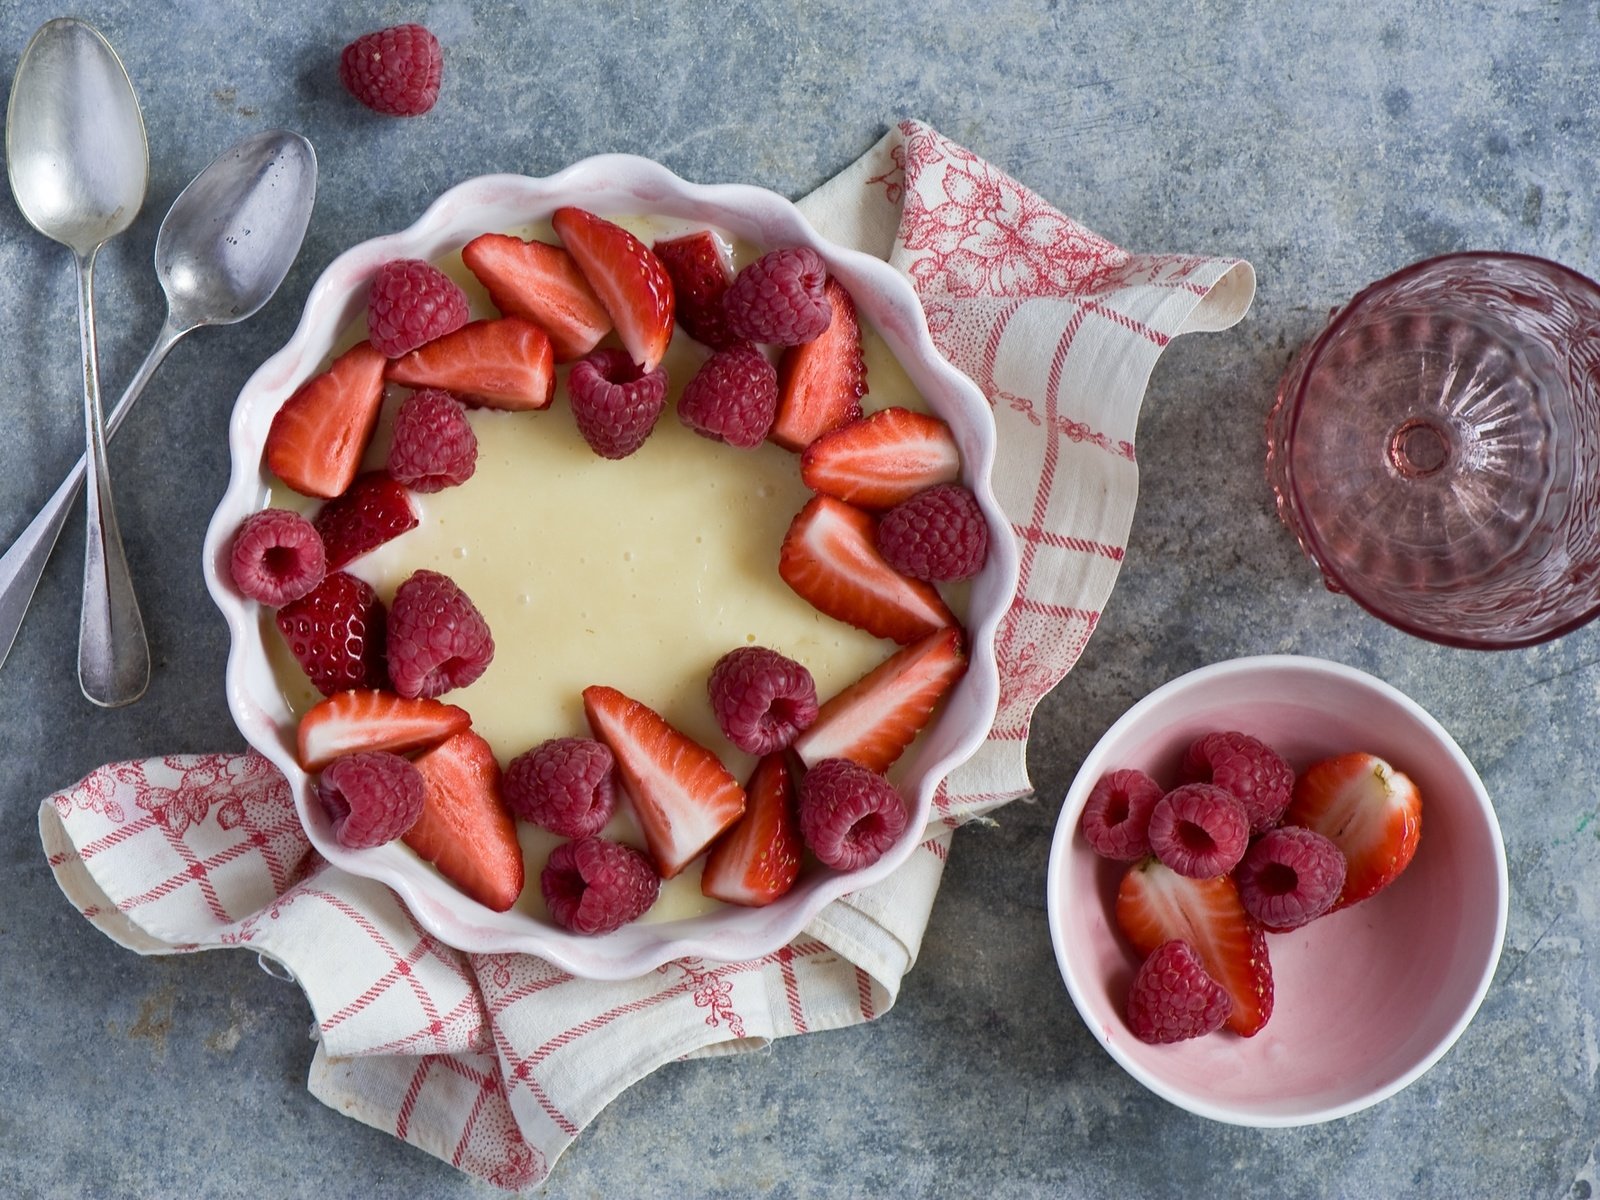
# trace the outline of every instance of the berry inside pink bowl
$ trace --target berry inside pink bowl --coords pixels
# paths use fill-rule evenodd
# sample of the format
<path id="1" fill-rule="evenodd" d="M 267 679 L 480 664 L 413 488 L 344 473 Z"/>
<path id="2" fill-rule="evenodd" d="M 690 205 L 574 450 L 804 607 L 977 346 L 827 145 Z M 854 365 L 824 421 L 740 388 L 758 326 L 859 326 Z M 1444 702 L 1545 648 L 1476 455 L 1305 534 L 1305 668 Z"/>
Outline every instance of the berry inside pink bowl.
<path id="1" fill-rule="evenodd" d="M 829 243 L 782 197 L 751 186 L 689 184 L 648 159 L 602 155 L 546 178 L 500 175 L 475 178 L 442 195 L 411 228 L 358 245 L 337 258 L 314 285 L 292 340 L 254 374 L 237 401 L 230 429 L 232 478 L 208 531 L 204 565 L 209 589 L 231 628 L 226 696 L 248 742 L 284 771 L 313 846 L 336 867 L 392 887 L 425 928 L 452 946 L 471 952 L 527 952 L 585 978 L 632 978 L 680 956 L 742 961 L 772 953 L 794 938 L 827 903 L 886 877 L 916 849 L 941 779 L 979 747 L 1000 696 L 993 635 L 1016 587 L 1016 551 L 989 484 L 995 449 L 993 417 L 977 387 L 938 356 L 910 282 L 881 260 Z M 558 210 L 578 210 L 634 227 L 645 243 L 711 228 L 748 260 L 772 248 L 805 247 L 822 258 L 831 287 L 845 288 L 864 329 L 869 412 L 895 401 L 872 396 L 875 377 L 888 398 L 897 386 L 947 425 L 959 455 L 959 480 L 975 495 L 991 543 L 987 562 L 975 577 L 947 594 L 961 625 L 965 670 L 889 774 L 906 807 L 905 827 L 880 857 L 856 870 L 835 869 L 808 854 L 792 889 L 762 908 L 701 898 L 697 864 L 661 884 L 662 899 L 642 916 L 608 932 L 586 935 L 559 926 L 541 894 L 541 870 L 554 853 L 555 835 L 516 824 L 527 875 L 519 893 L 500 876 L 483 882 L 491 901 L 482 904 L 401 841 L 355 851 L 341 844 L 297 742 L 299 718 L 318 698 L 278 634 L 273 609 L 243 595 L 229 560 L 235 533 L 250 514 L 275 504 L 314 514 L 317 502 L 285 492 L 286 471 L 268 471 L 269 429 L 286 401 L 342 354 L 351 381 L 377 369 L 390 381 L 372 447 L 382 444 L 405 394 L 393 360 L 360 345 L 372 282 L 385 263 L 422 259 L 456 278 L 470 297 L 472 325 L 518 325 L 471 276 L 459 251 L 484 233 L 557 242 Z M 706 683 L 719 654 L 768 641 L 759 623 L 737 624 L 716 646 L 663 618 L 665 589 L 709 594 L 716 613 L 728 593 L 784 586 L 777 571 L 784 531 L 810 495 L 799 478 L 799 454 L 770 443 L 745 451 L 700 436 L 669 405 L 632 465 L 599 459 L 576 429 L 566 368 L 545 361 L 542 377 L 554 404 L 470 410 L 479 449 L 469 478 L 411 498 L 421 522 L 346 566 L 391 607 L 405 573 L 442 572 L 480 607 L 494 642 L 491 658 L 477 639 L 471 676 L 437 698 L 471 713 L 471 734 L 487 741 L 501 770 L 545 737 L 587 737 L 603 692 L 613 709 L 631 695 L 715 750 L 741 785 L 751 778 L 755 756 L 719 743 Z M 807 608 L 783 634 L 818 659 L 816 693 L 825 699 L 898 650 L 895 643 Z M 708 526 L 674 532 L 693 555 L 735 525 L 752 544 L 715 577 L 671 557 L 657 524 L 617 533 L 627 521 L 659 522 L 697 496 Z M 558 552 L 592 568 L 602 556 L 625 582 L 604 591 L 530 583 L 526 556 L 555 558 Z M 709 351 L 674 335 L 661 360 L 676 396 Z M 719 465 L 742 453 L 765 466 L 731 484 Z M 465 770 L 472 757 L 462 750 L 432 764 L 433 772 Z M 601 494 L 605 511 L 568 502 L 582 486 Z M 495 554 L 509 545 L 522 557 L 512 572 L 497 566 Z M 643 849 L 652 831 L 636 829 L 610 835 Z M 574 661 L 594 674 L 558 679 L 558 662 Z M 531 713 L 543 731 L 521 743 L 517 729 Z M 667 903 L 693 875 L 694 904 Z M 621 323 L 597 354 L 631 335 Z M 323 443 L 305 438 L 296 449 L 315 457 Z M 606 620 L 626 621 L 626 636 L 606 632 Z M 392 647 L 386 677 L 400 689 Z M 634 687 L 635 670 L 657 683 Z M 516 900 L 496 909 L 507 886 Z"/>
<path id="2" fill-rule="evenodd" d="M 1507 866 L 1499 826 L 1481 779 L 1455 741 L 1429 714 L 1395 688 L 1363 672 L 1330 661 L 1296 656 L 1264 656 L 1217 663 L 1172 680 L 1139 701 L 1109 729 L 1086 758 L 1062 805 L 1047 874 L 1047 906 L 1053 946 L 1071 998 L 1094 1036 L 1136 1080 L 1168 1101 L 1211 1120 L 1256 1127 L 1299 1126 L 1350 1115 L 1392 1096 L 1428 1070 L 1464 1032 L 1490 984 L 1503 943 L 1508 907 Z M 1116 920 L 1119 888 L 1131 864 L 1097 856 L 1079 829 L 1085 803 L 1100 777 L 1120 769 L 1142 770 L 1169 789 L 1176 784 L 1185 749 L 1205 733 L 1237 730 L 1266 742 L 1299 773 L 1319 761 L 1354 752 L 1372 753 L 1411 778 L 1421 796 L 1421 836 L 1410 864 L 1382 890 L 1289 932 L 1265 934 L 1275 998 L 1269 1020 L 1250 1038 L 1225 1029 L 1171 1044 L 1151 1044 L 1135 1037 L 1125 1011 L 1141 958 Z"/>

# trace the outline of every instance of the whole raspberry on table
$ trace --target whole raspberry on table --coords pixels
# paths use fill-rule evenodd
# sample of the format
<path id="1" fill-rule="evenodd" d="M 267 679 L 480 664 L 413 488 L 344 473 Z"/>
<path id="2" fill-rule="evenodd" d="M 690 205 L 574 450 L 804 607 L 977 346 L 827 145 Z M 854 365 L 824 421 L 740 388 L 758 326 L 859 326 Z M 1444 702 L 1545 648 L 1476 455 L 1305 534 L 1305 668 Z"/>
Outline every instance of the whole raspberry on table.
<path id="1" fill-rule="evenodd" d="M 388 619 L 388 671 L 395 691 L 406 698 L 431 698 L 457 687 L 465 687 L 480 677 L 493 659 L 494 643 L 487 623 L 465 592 L 447 576 L 430 570 L 417 570 L 396 589 Z"/>
<path id="2" fill-rule="evenodd" d="M 798 734 L 810 727 L 817 718 L 819 707 L 813 676 L 803 665 L 767 647 L 747 646 L 731 651 L 716 662 L 708 681 L 709 699 L 719 727 L 734 745 L 750 754 L 763 755 L 788 747 Z"/>
<path id="3" fill-rule="evenodd" d="M 380 846 L 406 834 L 418 820 L 424 807 L 425 785 L 420 771 L 405 757 L 386 751 L 368 751 L 337 758 L 324 769 L 317 785 L 317 796 L 329 815 L 336 840 L 346 848 L 356 849 Z"/>
<path id="4" fill-rule="evenodd" d="M 355 98 L 370 109 L 385 115 L 410 117 L 424 114 L 435 105 L 441 85 L 443 50 L 435 35 L 419 24 L 404 24 L 369 33 L 348 44 L 342 51 L 339 66 L 339 79 Z"/>
<path id="5" fill-rule="evenodd" d="M 461 328 L 469 319 L 469 305 L 464 292 L 448 275 L 425 261 L 414 259 L 398 259 L 386 263 L 376 272 L 369 289 L 368 328 L 371 344 L 388 358 L 398 358 L 427 343 Z"/>
<path id="6" fill-rule="evenodd" d="M 1284 826 L 1264 832 L 1248 849 L 1233 874 L 1245 910 L 1269 930 L 1281 932 L 1302 926 L 1330 911 L 1343 889 L 1347 871 L 1346 857 L 1330 839 L 1310 829 L 1297 826 Z"/>
<path id="7" fill-rule="evenodd" d="M 236 531 L 230 553 L 230 574 L 235 584 L 244 595 L 263 604 L 278 607 L 302 598 L 322 582 L 327 569 L 325 548 L 321 537 L 312 524 L 299 514 L 283 509 L 269 508 L 248 516 Z"/>
<path id="8" fill-rule="evenodd" d="M 974 493 L 960 484 L 940 484 L 925 490 L 889 510 L 879 524 L 876 536 L 878 547 L 886 562 L 902 575 L 930 582 L 952 582 L 970 578 L 983 568 L 988 552 L 988 527 Z"/>
<path id="9" fill-rule="evenodd" d="M 590 738 L 554 738 L 514 758 L 506 769 L 501 788 L 508 807 L 518 817 L 566 838 L 579 838 L 598 833 L 612 816 L 617 804 L 613 755 L 606 745 Z"/>
<path id="10" fill-rule="evenodd" d="M 568 376 L 569 401 L 580 433 L 591 448 L 602 457 L 615 460 L 627 457 L 639 449 L 650 434 L 665 405 L 667 374 L 661 366 L 643 374 L 625 350 L 602 348 L 575 362 Z"/>
<path id="11" fill-rule="evenodd" d="M 557 923 L 577 934 L 594 935 L 610 932 L 634 920 L 650 908 L 659 894 L 660 879 L 649 858 L 634 848 L 593 836 L 563 843 L 552 852 L 540 877 L 540 887 L 550 915 Z"/>
<path id="12" fill-rule="evenodd" d="M 1290 803 L 1294 785 L 1294 772 L 1287 762 L 1260 740 L 1238 731 L 1221 731 L 1202 735 L 1186 750 L 1179 770 L 1184 781 L 1211 783 L 1228 790 L 1243 805 L 1252 833 L 1259 833 L 1277 824 Z"/>
<path id="13" fill-rule="evenodd" d="M 1221 1028 L 1232 1010 L 1232 1001 L 1223 986 L 1206 972 L 1200 960 L 1188 943 L 1177 938 L 1161 945 L 1142 964 L 1134 978 L 1127 1005 L 1128 1024 L 1136 1037 L 1149 1044 L 1167 1044 L 1202 1036 Z"/>
<path id="14" fill-rule="evenodd" d="M 727 325 L 732 335 L 758 343 L 791 346 L 812 342 L 830 327 L 833 318 L 832 305 L 826 293 L 827 268 L 819 253 L 808 247 L 789 247 L 770 251 L 741 270 L 722 298 Z"/>
<path id="15" fill-rule="evenodd" d="M 686 386 L 678 403 L 678 417 L 687 426 L 703 436 L 746 450 L 763 443 L 775 419 L 778 400 L 777 371 L 762 353 L 751 344 L 743 343 L 710 356 Z"/>
<path id="16" fill-rule="evenodd" d="M 1150 813 L 1149 842 L 1157 858 L 1174 872 L 1192 878 L 1208 878 L 1228 873 L 1237 865 L 1248 847 L 1248 822 L 1241 804 L 1227 791 L 1213 784 L 1195 783 L 1180 786 L 1163 796 Z"/>
<path id="17" fill-rule="evenodd" d="M 844 872 L 874 864 L 903 832 L 908 815 L 896 789 L 885 778 L 845 759 L 825 759 L 810 768 L 801 782 L 798 818 L 804 842 L 824 864 Z"/>
<path id="18" fill-rule="evenodd" d="M 1150 853 L 1149 827 L 1151 813 L 1164 794 L 1162 788 L 1147 774 L 1139 770 L 1125 769 L 1107 773 L 1097 782 L 1087 798 L 1080 819 L 1080 829 L 1093 850 L 1100 856 L 1119 861 L 1134 861 Z"/>
<path id="19" fill-rule="evenodd" d="M 440 389 L 425 388 L 415 392 L 402 403 L 395 417 L 388 466 L 389 473 L 394 479 L 418 492 L 431 493 L 466 482 L 474 474 L 478 455 L 478 442 L 463 405 L 447 392 Z"/>

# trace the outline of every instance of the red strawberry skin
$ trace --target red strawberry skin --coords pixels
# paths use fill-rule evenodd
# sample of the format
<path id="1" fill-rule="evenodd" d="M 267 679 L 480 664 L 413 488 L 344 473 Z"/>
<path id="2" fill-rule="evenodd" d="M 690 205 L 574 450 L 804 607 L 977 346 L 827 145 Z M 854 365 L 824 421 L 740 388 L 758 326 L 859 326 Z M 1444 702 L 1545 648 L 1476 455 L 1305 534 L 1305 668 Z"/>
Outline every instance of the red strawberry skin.
<path id="1" fill-rule="evenodd" d="M 357 477 L 344 494 L 328 501 L 314 518 L 313 524 L 323 540 L 329 570 L 338 570 L 353 560 L 417 526 L 419 519 L 406 488 L 383 472 L 370 472 Z"/>
<path id="2" fill-rule="evenodd" d="M 592 350 L 612 327 L 612 321 L 570 254 L 560 246 L 488 232 L 467 243 L 461 252 L 464 263 L 483 284 L 494 304 L 505 315 L 522 317 L 539 325 L 549 336 L 556 363 L 571 362 Z"/>
<path id="3" fill-rule="evenodd" d="M 274 415 L 265 443 L 267 467 L 292 489 L 305 495 L 328 498 L 344 493 L 355 477 L 377 421 L 383 398 L 384 369 L 387 359 L 365 340 L 335 359 L 327 370 L 303 384 Z"/>
<path id="4" fill-rule="evenodd" d="M 382 750 L 402 754 L 434 745 L 470 727 L 470 715 L 464 709 L 433 699 L 406 699 L 386 690 L 354 689 L 333 694 L 307 711 L 300 721 L 297 733 L 297 759 L 307 771 L 317 771 L 339 756 L 356 752 Z"/>
<path id="5" fill-rule="evenodd" d="M 941 629 L 958 623 L 933 586 L 901 576 L 885 563 L 875 544 L 875 521 L 871 514 L 828 496 L 814 496 L 792 522 L 780 551 L 779 574 L 795 592 L 823 613 L 872 633 L 907 645 Z"/>
<path id="6" fill-rule="evenodd" d="M 516 901 L 525 883 L 525 870 L 513 818 L 500 795 L 500 769 L 488 742 L 470 729 L 454 735 L 414 759 L 426 786 L 422 816 L 404 837 L 404 842 L 471 898 L 498 913 L 508 910 Z"/>
<path id="7" fill-rule="evenodd" d="M 821 435 L 862 417 L 861 397 L 866 393 L 866 373 L 859 322 L 853 300 L 841 284 L 830 277 L 824 288 L 834 311 L 831 323 L 817 339 L 786 349 L 779 363 L 779 411 L 770 435 L 771 440 L 791 451 L 801 451 Z"/>
<path id="8" fill-rule="evenodd" d="M 674 877 L 745 811 L 745 791 L 712 752 L 677 730 L 647 706 L 610 687 L 592 686 L 583 691 L 585 713 L 595 737 L 606 744 L 614 756 L 621 780 L 645 835 L 647 846 L 663 879 Z"/>
<path id="9" fill-rule="evenodd" d="M 352 688 L 384 686 L 387 682 L 385 654 L 386 613 L 383 603 L 370 585 L 345 572 L 332 572 L 309 594 L 277 611 L 274 620 L 296 660 L 324 697 Z"/>
<path id="10" fill-rule="evenodd" d="M 1132 864 L 1120 884 L 1115 911 L 1117 923 L 1142 959 L 1175 938 L 1189 943 L 1210 975 L 1227 991 L 1234 1005 L 1225 1026 L 1246 1038 L 1263 1029 L 1273 1011 L 1274 989 L 1264 930 L 1244 909 L 1232 878 L 1226 875 L 1200 879 L 1183 877 L 1151 857 Z"/>
<path id="11" fill-rule="evenodd" d="M 652 248 L 668 272 L 675 294 L 675 320 L 690 336 L 714 350 L 730 349 L 741 340 L 729 329 L 722 299 L 733 279 L 730 252 L 711 231 L 699 231 L 680 237 L 657 241 Z"/>
<path id="12" fill-rule="evenodd" d="M 536 324 L 521 317 L 509 316 L 494 320 L 476 320 L 389 363 L 386 374 L 391 381 L 413 388 L 436 387 L 486 407 L 515 411 L 547 408 L 553 399 L 555 379 L 553 350 L 548 335 Z"/>
<path id="13" fill-rule="evenodd" d="M 801 460 L 801 478 L 810 489 L 865 508 L 877 510 L 892 508 L 931 486 L 958 481 L 960 469 L 960 454 L 949 425 L 936 417 L 901 408 L 887 408 L 823 434 L 804 449 Z"/>
<path id="14" fill-rule="evenodd" d="M 552 215 L 553 226 L 612 319 L 620 339 L 645 375 L 654 370 L 665 354 L 674 328 L 675 294 L 665 267 L 652 251 L 622 227 L 580 208 L 562 207 Z"/>
<path id="15" fill-rule="evenodd" d="M 798 876 L 804 847 L 797 818 L 794 779 L 785 754 L 778 752 L 762 757 L 746 786 L 747 806 L 744 815 L 717 840 L 710 851 L 702 873 L 702 893 L 707 897 L 742 906 L 763 907 L 789 892 Z"/>
<path id="16" fill-rule="evenodd" d="M 822 705 L 815 723 L 795 740 L 794 750 L 808 766 L 829 758 L 846 758 L 876 773 L 886 772 L 931 718 L 935 706 L 964 674 L 967 667 L 960 628 L 950 627 L 933 633 L 903 649 Z"/>
<path id="17" fill-rule="evenodd" d="M 1374 755 L 1357 752 L 1318 762 L 1305 770 L 1296 780 L 1293 796 L 1283 823 L 1306 827 L 1332 840 L 1346 858 L 1346 881 L 1332 911 L 1368 898 L 1389 885 L 1411 863 L 1420 842 L 1422 819 L 1422 797 L 1410 778 Z"/>

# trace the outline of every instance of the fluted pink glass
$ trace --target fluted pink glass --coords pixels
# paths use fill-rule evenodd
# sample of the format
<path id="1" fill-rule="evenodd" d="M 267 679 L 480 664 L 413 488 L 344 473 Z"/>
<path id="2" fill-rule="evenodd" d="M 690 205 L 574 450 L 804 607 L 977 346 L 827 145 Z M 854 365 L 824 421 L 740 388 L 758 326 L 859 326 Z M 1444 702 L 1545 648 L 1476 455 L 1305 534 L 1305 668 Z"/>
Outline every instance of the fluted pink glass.
<path id="1" fill-rule="evenodd" d="M 1516 254 L 1477 252 L 1448 255 L 1414 264 L 1362 290 L 1298 355 L 1283 379 L 1267 423 L 1267 472 L 1281 517 L 1333 591 L 1342 592 L 1383 620 L 1420 637 L 1459 647 L 1490 649 L 1532 645 L 1566 633 L 1600 614 L 1600 284 L 1552 261 Z"/>

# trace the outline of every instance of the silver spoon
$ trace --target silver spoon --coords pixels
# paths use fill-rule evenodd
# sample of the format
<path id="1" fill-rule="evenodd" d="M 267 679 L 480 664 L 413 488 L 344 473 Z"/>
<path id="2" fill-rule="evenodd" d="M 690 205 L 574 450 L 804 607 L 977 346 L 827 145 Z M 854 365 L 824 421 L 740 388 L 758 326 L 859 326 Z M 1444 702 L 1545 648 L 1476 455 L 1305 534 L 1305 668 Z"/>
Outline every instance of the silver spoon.
<path id="1" fill-rule="evenodd" d="M 141 113 L 130 80 L 114 51 L 94 27 L 72 18 L 47 21 L 30 41 L 16 69 L 7 112 L 6 151 L 11 190 L 23 215 L 36 230 L 73 250 L 77 271 L 86 436 L 90 483 L 78 668 L 80 687 L 91 702 L 108 707 L 130 703 L 143 694 L 149 680 L 149 652 L 114 513 L 99 390 L 93 303 L 93 264 L 100 246 L 129 227 L 143 204 L 148 175 L 147 143 Z"/>
<path id="2" fill-rule="evenodd" d="M 107 437 L 114 435 L 153 374 L 179 339 L 200 326 L 236 324 L 260 310 L 277 290 L 299 253 L 310 218 L 316 190 L 317 166 L 312 144 L 296 133 L 276 130 L 249 135 L 218 156 L 179 195 L 163 220 L 155 246 L 155 267 L 167 299 L 167 316 L 153 347 L 107 419 Z M 81 458 L 36 517 L 0 559 L 0 665 L 8 654 L 85 475 L 87 461 Z"/>

